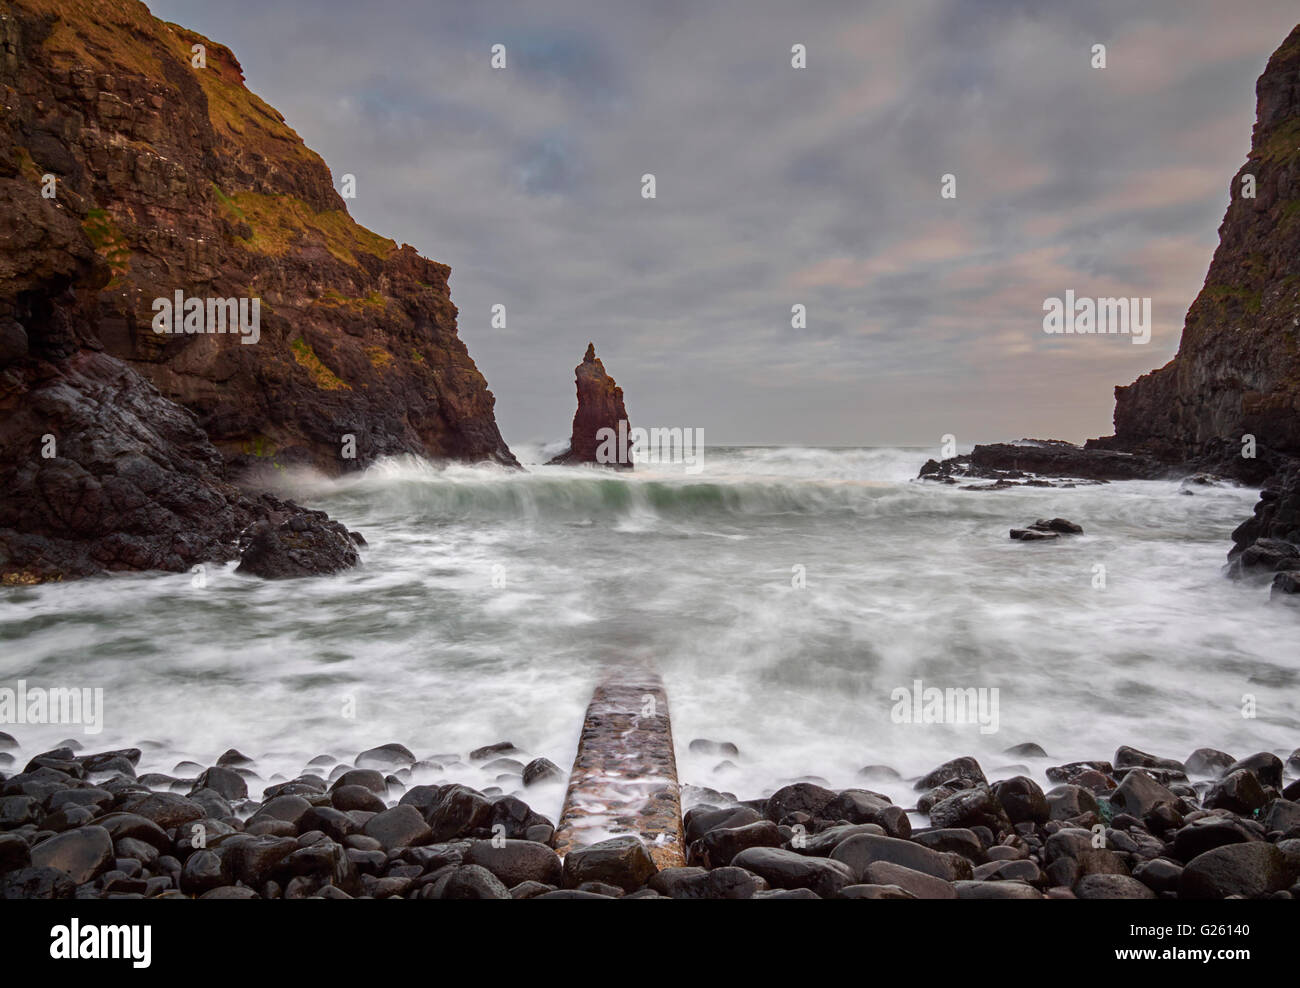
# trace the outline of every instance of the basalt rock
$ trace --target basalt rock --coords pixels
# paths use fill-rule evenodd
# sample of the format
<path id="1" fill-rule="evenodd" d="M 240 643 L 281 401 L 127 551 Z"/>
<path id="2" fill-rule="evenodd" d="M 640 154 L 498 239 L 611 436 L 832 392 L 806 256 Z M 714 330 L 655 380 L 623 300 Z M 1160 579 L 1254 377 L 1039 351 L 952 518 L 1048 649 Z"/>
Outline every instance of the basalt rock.
<path id="1" fill-rule="evenodd" d="M 1231 200 L 1220 229 L 1220 242 L 1209 268 L 1204 287 L 1188 311 L 1177 356 L 1166 365 L 1116 390 L 1115 435 L 1090 445 L 1147 454 L 1172 462 L 1185 462 L 1217 452 L 1230 452 L 1213 472 L 1235 476 L 1251 483 L 1260 482 L 1260 450 L 1253 461 L 1241 455 L 1244 436 L 1253 435 L 1259 448 L 1294 457 L 1300 455 L 1300 354 L 1296 346 L 1296 314 L 1300 309 L 1300 227 L 1294 205 L 1300 200 L 1300 142 L 1295 138 L 1300 118 L 1300 25 L 1273 54 L 1257 84 L 1257 116 L 1249 157 L 1229 183 Z M 1247 175 L 1255 188 L 1254 198 L 1242 195 Z"/>
<path id="2" fill-rule="evenodd" d="M 304 511 L 277 525 L 267 521 L 258 522 L 250 531 L 248 543 L 242 554 L 237 572 L 273 579 L 280 579 L 334 573 L 355 566 L 360 559 L 353 538 L 342 524 L 329 520 L 325 513 Z"/>
<path id="3" fill-rule="evenodd" d="M 1170 467 L 1148 456 L 1120 451 L 1088 448 L 1057 440 L 1022 439 L 1018 442 L 976 445 L 971 453 L 946 459 L 941 462 L 930 461 L 921 468 L 919 479 L 939 480 L 988 479 L 1003 487 L 1026 486 L 1073 486 L 1043 478 L 1068 478 L 1075 482 L 1105 482 L 1115 480 L 1151 479 L 1170 475 Z"/>
<path id="4" fill-rule="evenodd" d="M 1235 576 L 1257 573 L 1266 575 L 1300 569 L 1300 463 L 1283 471 L 1272 485 L 1262 491 L 1252 515 L 1232 532 L 1233 548 L 1228 552 L 1229 574 Z"/>
<path id="5" fill-rule="evenodd" d="M 629 461 L 624 462 L 617 440 L 621 428 L 625 435 L 630 428 L 621 389 L 606 372 L 602 362 L 595 354 L 594 345 L 590 342 L 582 362 L 575 369 L 578 405 L 573 422 L 569 449 L 548 462 L 558 465 L 597 464 L 630 470 L 633 464 Z M 599 455 L 604 437 L 598 434 L 607 429 L 612 431 L 616 442 L 605 446 L 614 456 Z"/>

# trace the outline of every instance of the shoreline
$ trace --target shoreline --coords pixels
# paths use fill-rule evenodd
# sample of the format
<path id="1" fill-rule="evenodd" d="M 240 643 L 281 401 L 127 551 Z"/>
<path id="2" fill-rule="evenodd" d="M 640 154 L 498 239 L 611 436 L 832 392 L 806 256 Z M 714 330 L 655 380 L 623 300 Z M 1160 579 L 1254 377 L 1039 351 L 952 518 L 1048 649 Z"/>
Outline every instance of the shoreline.
<path id="1" fill-rule="evenodd" d="M 659 870 L 637 837 L 613 835 L 561 857 L 555 851 L 555 822 L 529 804 L 569 777 L 561 767 L 502 742 L 462 754 L 420 759 L 399 743 L 366 750 L 349 761 L 319 755 L 294 779 L 268 784 L 261 801 L 247 797 L 257 764 L 233 748 L 210 765 L 179 763 L 193 775 L 136 774 L 140 749 L 90 752 L 56 749 L 0 768 L 0 897 L 11 898 L 1061 898 L 1296 898 L 1300 892 L 1300 748 L 1284 758 L 1265 751 L 1239 758 L 1204 747 L 1182 762 L 1122 746 L 1110 757 L 1052 763 L 1047 791 L 1026 775 L 988 778 L 974 757 L 958 756 L 913 781 L 884 766 L 873 766 L 876 778 L 908 785 L 915 802 L 895 801 L 870 786 L 833 790 L 802 780 L 753 799 L 683 783 L 686 866 Z M 499 785 L 477 790 L 454 780 L 473 766 L 496 772 Z M 1008 758 L 1047 758 L 1035 743 L 1007 748 Z M 711 745 L 725 758 L 728 744 L 697 739 L 688 746 Z M 444 777 L 439 785 L 416 782 L 428 772 Z M 0 747 L 15 750 L 5 734 Z"/>

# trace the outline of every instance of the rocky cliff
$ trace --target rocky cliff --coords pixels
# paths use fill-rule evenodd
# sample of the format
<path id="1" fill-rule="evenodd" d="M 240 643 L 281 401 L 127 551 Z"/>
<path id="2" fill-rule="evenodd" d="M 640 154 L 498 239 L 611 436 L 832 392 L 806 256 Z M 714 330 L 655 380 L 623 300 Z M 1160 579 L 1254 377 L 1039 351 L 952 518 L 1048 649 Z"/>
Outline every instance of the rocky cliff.
<path id="1" fill-rule="evenodd" d="M 515 463 L 496 428 L 491 395 L 458 336 L 446 268 L 353 223 L 321 159 L 304 146 L 280 115 L 245 88 L 238 63 L 227 48 L 151 16 L 133 0 L 19 0 L 0 8 L 0 446 L 0 582 L 32 582 L 121 569 L 184 569 L 198 562 L 233 558 L 251 529 L 270 534 L 300 557 L 275 575 L 311 572 L 314 544 L 325 571 L 357 559 L 346 531 L 317 513 L 231 486 L 240 469 L 260 463 L 307 463 L 331 473 L 362 467 L 380 455 L 400 452 Z M 188 299 L 259 300 L 257 336 L 155 330 L 156 301 L 179 294 Z"/>
<path id="2" fill-rule="evenodd" d="M 1191 461 L 1216 442 L 1240 445 L 1243 435 L 1254 434 L 1259 447 L 1274 454 L 1300 457 L 1300 29 L 1299 25 L 1270 58 L 1257 84 L 1257 116 L 1250 154 L 1230 183 L 1231 201 L 1220 229 L 1220 240 L 1202 290 L 1188 311 L 1177 356 L 1168 365 L 1145 375 L 1127 387 L 1116 387 L 1115 436 L 1096 444 L 1154 455 L 1169 461 Z M 1253 181 L 1255 197 L 1246 195 Z"/>
<path id="3" fill-rule="evenodd" d="M 4 159 L 0 166 L 5 208 L 0 224 L 0 296 L 14 303 L 16 320 L 60 320 L 70 327 L 61 349 L 94 346 L 128 363 L 167 397 L 187 407 L 226 460 L 242 467 L 260 460 L 308 463 L 332 473 L 363 466 L 380 455 L 404 452 L 515 463 L 493 420 L 493 398 L 456 331 L 456 309 L 448 294 L 448 269 L 353 223 L 325 165 L 274 110 L 245 87 L 239 62 L 225 46 L 155 18 L 134 0 L 16 0 L 3 22 Z M 260 298 L 260 326 L 256 345 L 223 334 L 155 334 L 153 301 L 179 292 L 198 298 Z M 56 199 L 41 198 L 44 176 L 54 176 Z M 55 297 L 50 275 L 78 297 Z M 88 253 L 97 263 L 93 278 L 85 270 Z"/>
<path id="4" fill-rule="evenodd" d="M 576 386 L 578 406 L 573 421 L 569 450 L 550 460 L 549 464 L 595 464 L 628 469 L 633 465 L 623 453 L 630 453 L 630 440 L 627 440 L 627 449 L 620 452 L 616 444 L 612 448 L 613 458 L 597 456 L 603 440 L 597 435 L 604 429 L 613 430 L 614 437 L 619 435 L 621 422 L 624 436 L 628 435 L 630 431 L 622 390 L 606 372 L 602 361 L 595 356 L 594 344 L 589 343 L 582 362 L 575 369 Z"/>

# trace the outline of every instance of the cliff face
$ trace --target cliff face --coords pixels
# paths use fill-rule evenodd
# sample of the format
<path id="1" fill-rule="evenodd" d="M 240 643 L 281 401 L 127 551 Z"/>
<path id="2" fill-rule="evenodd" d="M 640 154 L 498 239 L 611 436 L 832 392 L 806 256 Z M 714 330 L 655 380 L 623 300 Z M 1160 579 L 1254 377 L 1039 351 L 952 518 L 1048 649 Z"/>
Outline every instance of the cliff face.
<path id="1" fill-rule="evenodd" d="M 1193 460 L 1218 438 L 1239 444 L 1244 433 L 1254 434 L 1260 446 L 1283 455 L 1300 456 L 1300 29 L 1299 25 L 1270 59 L 1257 84 L 1257 116 L 1249 158 L 1231 181 L 1231 201 L 1220 229 L 1220 240 L 1202 290 L 1188 311 L 1178 354 L 1169 364 L 1116 391 L 1115 438 L 1103 443 L 1172 460 Z M 1256 198 L 1243 196 L 1243 178 L 1254 176 Z"/>
<path id="2" fill-rule="evenodd" d="M 620 459 L 624 454 L 613 443 L 613 460 L 607 462 L 597 457 L 597 453 L 602 444 L 597 434 L 603 429 L 611 429 L 618 435 L 621 422 L 628 422 L 622 390 L 606 372 L 602 362 L 595 354 L 594 344 L 589 343 L 582 362 L 575 369 L 576 386 L 578 405 L 573 421 L 569 450 L 551 460 L 550 464 L 593 464 L 630 469 L 633 463 Z M 630 432 L 630 424 L 623 427 Z"/>
<path id="3" fill-rule="evenodd" d="M 495 424 L 492 397 L 456 331 L 456 309 L 448 296 L 448 269 L 353 223 L 326 167 L 276 112 L 244 87 L 240 66 L 228 48 L 158 19 L 135 0 L 16 0 L 1 25 L 4 46 L 0 77 L 4 95 L 0 291 L 18 324 L 43 323 L 47 352 L 64 356 L 88 346 L 122 359 L 166 396 L 189 409 L 227 462 L 241 468 L 262 461 L 309 463 L 332 473 L 363 466 L 379 455 L 401 452 L 515 463 Z M 179 292 L 188 298 L 260 298 L 260 330 L 255 345 L 230 335 L 154 333 L 154 300 Z M 45 174 L 57 179 L 56 199 L 39 196 Z M 203 45 L 206 67 L 194 66 L 194 45 Z"/>
<path id="4" fill-rule="evenodd" d="M 334 472 L 360 467 L 382 454 L 404 452 L 515 463 L 494 422 L 491 395 L 457 335 L 445 267 L 366 231 L 350 220 L 323 164 L 271 109 L 244 88 L 238 65 L 227 49 L 153 17 L 132 0 L 20 0 L 0 7 L 0 492 L 0 584 L 30 583 L 116 570 L 183 570 L 201 562 L 233 559 L 261 532 L 262 572 L 276 576 L 329 572 L 357 561 L 352 535 L 322 514 L 233 486 L 231 466 L 301 462 Z M 242 343 L 240 335 L 154 333 L 154 299 L 260 298 L 257 343 Z M 191 64 L 192 46 L 206 47 L 206 69 Z"/>

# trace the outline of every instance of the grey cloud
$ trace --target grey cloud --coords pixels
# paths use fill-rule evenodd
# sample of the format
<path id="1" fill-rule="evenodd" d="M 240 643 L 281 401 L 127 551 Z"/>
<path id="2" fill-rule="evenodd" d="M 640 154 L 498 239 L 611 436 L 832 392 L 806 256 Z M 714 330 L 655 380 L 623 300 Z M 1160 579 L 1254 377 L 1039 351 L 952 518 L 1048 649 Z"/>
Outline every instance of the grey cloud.
<path id="1" fill-rule="evenodd" d="M 508 441 L 559 438 L 572 420 L 572 370 L 590 339 L 622 386 L 636 421 L 701 426 L 712 442 L 934 443 L 944 431 L 990 440 L 1032 432 L 1078 439 L 1110 431 L 1111 388 L 1166 362 L 1213 249 L 1228 187 L 1249 146 L 1255 77 L 1296 20 L 1293 0 L 1184 0 L 974 3 L 945 0 L 787 4 L 764 0 L 596 5 L 574 1 L 448 3 L 155 0 L 153 11 L 232 46 L 252 88 L 278 109 L 336 173 L 357 173 L 361 196 L 349 205 L 358 221 L 449 265 L 464 338 L 497 397 L 498 418 Z M 1157 298 L 1160 334 L 1147 348 L 1107 339 L 1067 346 L 1040 333 L 1044 295 L 1120 291 Z M 1108 43 L 1111 63 L 1102 73 L 1087 66 L 1092 41 Z M 807 304 L 812 324 L 801 334 L 788 326 L 791 303 Z M 638 195 L 643 172 L 657 174 L 659 199 L 648 203 Z M 488 68 L 490 44 L 508 45 L 510 69 Z M 510 329 L 489 329 L 489 306 L 506 302 Z M 958 174 L 958 200 L 939 200 L 939 177 Z M 792 43 L 808 44 L 809 68 L 789 68 Z"/>

